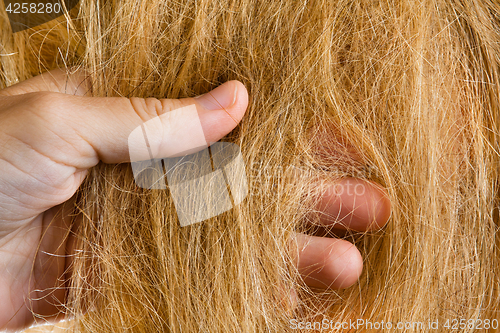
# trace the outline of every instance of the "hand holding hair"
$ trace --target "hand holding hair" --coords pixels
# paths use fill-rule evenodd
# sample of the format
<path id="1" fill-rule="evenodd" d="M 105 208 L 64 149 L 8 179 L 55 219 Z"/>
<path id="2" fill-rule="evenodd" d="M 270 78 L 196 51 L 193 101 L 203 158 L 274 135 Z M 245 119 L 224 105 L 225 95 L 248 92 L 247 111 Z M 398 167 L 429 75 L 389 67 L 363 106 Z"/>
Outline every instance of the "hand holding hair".
<path id="1" fill-rule="evenodd" d="M 200 98 L 168 99 L 111 97 L 107 98 L 85 97 L 87 86 L 78 84 L 86 80 L 80 73 L 69 77 L 63 71 L 52 71 L 0 91 L 0 300 L 0 329 L 18 329 L 33 322 L 33 313 L 50 316 L 58 313 L 58 302 L 64 303 L 67 271 L 71 250 L 68 226 L 63 214 L 59 215 L 60 205 L 70 199 L 84 180 L 88 169 L 100 163 L 120 163 L 129 161 L 127 137 L 134 128 L 155 117 L 184 106 L 195 104 L 207 142 L 216 142 L 231 131 L 243 117 L 248 103 L 246 87 L 238 81 L 229 81 Z M 306 283 L 317 288 L 345 288 L 356 282 L 362 270 L 362 258 L 356 247 L 346 240 L 299 234 L 296 238 L 298 249 L 297 265 Z M 338 183 L 325 185 L 346 187 L 358 184 L 364 187 L 362 196 L 345 190 L 341 195 L 324 194 L 317 209 L 335 217 L 321 219 L 324 226 L 336 223 L 335 227 L 360 231 L 372 230 L 382 227 L 390 216 L 390 203 L 385 192 L 378 184 L 358 179 L 344 179 Z M 165 135 L 162 144 L 179 141 L 190 143 L 190 124 L 189 120 L 181 123 L 183 127 Z"/>

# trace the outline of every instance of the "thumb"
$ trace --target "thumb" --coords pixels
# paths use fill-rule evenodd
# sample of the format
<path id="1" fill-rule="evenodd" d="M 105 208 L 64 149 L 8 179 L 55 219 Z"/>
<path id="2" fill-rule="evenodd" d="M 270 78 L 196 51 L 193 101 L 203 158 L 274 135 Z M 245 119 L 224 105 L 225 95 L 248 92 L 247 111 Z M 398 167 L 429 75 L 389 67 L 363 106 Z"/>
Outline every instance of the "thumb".
<path id="1" fill-rule="evenodd" d="M 230 81 L 225 83 L 204 95 L 193 98 L 176 99 L 134 98 L 94 98 L 82 97 L 73 100 L 73 106 L 79 111 L 76 117 L 77 123 L 85 124 L 76 129 L 82 139 L 90 144 L 98 155 L 99 159 L 107 163 L 115 163 L 127 161 L 137 161 L 156 158 L 162 158 L 183 155 L 205 148 L 211 143 L 216 142 L 235 128 L 243 116 L 248 104 L 248 97 L 245 86 L 238 81 Z"/>
<path id="2" fill-rule="evenodd" d="M 2 129 L 54 161 L 81 169 L 86 169 L 95 165 L 101 160 L 106 163 L 117 163 L 182 155 L 193 152 L 219 140 L 235 128 L 243 116 L 248 104 L 248 96 L 245 86 L 240 82 L 235 80 L 226 82 L 208 93 L 194 98 L 172 99 L 109 97 L 87 97 L 71 95 L 58 92 L 36 91 L 38 83 L 46 81 L 38 77 L 20 83 L 7 94 L 0 94 L 0 99 L 9 99 L 7 104 L 16 108 L 15 112 L 3 112 L 3 124 Z M 22 104 L 24 112 L 18 112 Z M 29 93 L 15 94 L 24 90 Z M 8 127 L 9 120 L 13 126 Z M 15 126 L 21 122 L 23 126 Z M 145 143 L 148 149 L 143 149 Z"/>

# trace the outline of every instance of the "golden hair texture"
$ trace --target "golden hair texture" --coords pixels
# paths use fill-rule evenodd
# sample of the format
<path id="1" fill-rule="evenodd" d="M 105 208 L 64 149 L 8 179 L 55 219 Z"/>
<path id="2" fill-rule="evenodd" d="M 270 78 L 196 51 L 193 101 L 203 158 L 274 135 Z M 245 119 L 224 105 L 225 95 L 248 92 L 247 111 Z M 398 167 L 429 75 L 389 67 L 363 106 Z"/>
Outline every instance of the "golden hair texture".
<path id="1" fill-rule="evenodd" d="M 500 260 L 498 233 L 500 124 L 500 3 L 492 0 L 296 0 L 147 0 L 82 0 L 76 8 L 52 22 L 13 34 L 4 10 L 0 19 L 0 89 L 57 67 L 88 72 L 91 88 L 88 95 L 169 98 L 191 97 L 207 92 L 226 81 L 235 79 L 247 86 L 250 105 L 241 123 L 223 140 L 239 145 L 246 166 L 249 194 L 237 207 L 202 222 L 180 227 L 170 191 L 138 188 L 129 163 L 97 166 L 92 169 L 72 201 L 76 247 L 65 310 L 71 321 L 71 332 L 296 332 L 289 320 L 347 322 L 361 318 L 374 322 L 444 322 L 448 319 L 498 320 Z M 357 177 L 380 182 L 387 190 L 393 205 L 388 225 L 378 232 L 350 233 L 346 236 L 362 252 L 364 268 L 358 283 L 344 290 L 312 290 L 303 283 L 294 265 L 288 243 L 293 232 L 311 233 L 313 228 L 304 223 L 321 189 L 314 185 L 320 179 L 334 179 L 343 177 Z M 297 290 L 298 304 L 292 308 L 282 299 L 287 290 Z M 408 332 L 432 332 L 427 325 L 404 329 Z M 355 147 L 359 159 L 353 160 L 346 147 Z M 461 327 L 450 332 L 473 332 L 473 328 Z M 331 328 L 323 331 L 352 332 L 356 330 Z"/>

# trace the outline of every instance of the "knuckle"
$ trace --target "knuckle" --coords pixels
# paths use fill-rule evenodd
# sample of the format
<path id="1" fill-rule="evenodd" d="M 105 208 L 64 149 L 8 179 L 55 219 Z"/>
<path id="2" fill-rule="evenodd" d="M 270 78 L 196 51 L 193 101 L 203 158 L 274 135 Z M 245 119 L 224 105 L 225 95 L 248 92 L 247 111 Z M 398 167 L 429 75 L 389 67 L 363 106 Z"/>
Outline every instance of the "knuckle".
<path id="1" fill-rule="evenodd" d="M 152 118 L 157 117 L 168 112 L 183 106 L 183 104 L 180 100 L 172 99 L 145 98 L 133 97 L 129 99 L 132 107 L 137 115 L 142 119 L 146 121 Z"/>
<path id="2" fill-rule="evenodd" d="M 50 116 L 56 116 L 61 114 L 66 108 L 65 106 L 67 102 L 64 97 L 64 94 L 52 92 L 34 92 L 25 95 L 26 99 L 25 100 L 29 108 L 29 111 L 34 112 L 44 117 Z"/>
<path id="3" fill-rule="evenodd" d="M 4 105 L 6 106 L 5 111 L 2 115 L 2 122 L 11 119 L 22 119 L 25 121 L 32 123 L 36 123 L 42 120 L 45 125 L 53 126 L 60 122 L 60 120 L 64 118 L 63 111 L 68 110 L 67 101 L 63 96 L 63 94 L 51 92 L 31 92 L 25 94 L 8 97 L 7 101 Z"/>
<path id="4" fill-rule="evenodd" d="M 153 98 L 141 98 L 133 97 L 129 99 L 134 110 L 139 116 L 141 119 L 146 120 L 159 116 L 164 113 L 163 107 L 159 99 Z"/>
<path id="5" fill-rule="evenodd" d="M 40 131 L 44 129 L 50 132 L 58 132 L 63 127 L 71 126 L 73 119 L 71 115 L 72 108 L 68 98 L 71 97 L 61 93 L 51 92 L 33 92 L 33 93 L 24 94 L 23 105 L 20 112 L 25 114 L 24 119 Z"/>

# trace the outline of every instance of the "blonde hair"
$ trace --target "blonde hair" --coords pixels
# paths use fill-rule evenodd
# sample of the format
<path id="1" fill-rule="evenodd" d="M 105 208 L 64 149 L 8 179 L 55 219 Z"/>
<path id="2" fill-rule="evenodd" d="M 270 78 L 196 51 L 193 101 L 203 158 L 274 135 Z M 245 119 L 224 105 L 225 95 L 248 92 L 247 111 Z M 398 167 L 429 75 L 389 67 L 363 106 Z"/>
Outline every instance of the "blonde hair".
<path id="1" fill-rule="evenodd" d="M 246 163 L 250 195 L 236 208 L 206 221 L 180 228 L 169 192 L 136 187 L 129 164 L 99 165 L 91 170 L 74 199 L 74 211 L 83 219 L 73 228 L 78 238 L 66 306 L 67 314 L 75 318 L 73 329 L 80 332 L 284 332 L 293 331 L 289 320 L 343 322 L 360 318 L 373 322 L 423 322 L 459 319 L 490 319 L 498 318 L 500 261 L 498 249 L 500 146 L 499 78 L 500 70 L 500 5 L 492 1 L 346 1 L 212 1 L 84 1 L 67 17 L 12 35 L 5 13 L 1 12 L 1 88 L 56 67 L 79 68 L 89 73 L 93 96 L 130 96 L 169 98 L 191 97 L 205 92 L 228 80 L 237 79 L 246 85 L 250 99 L 248 111 L 239 126 L 224 139 L 239 144 Z M 392 217 L 383 231 L 350 235 L 364 257 L 364 270 L 358 284 L 346 290 L 314 292 L 301 281 L 287 246 L 292 231 L 311 232 L 301 219 L 312 210 L 319 190 L 313 186 L 318 179 L 352 176 L 378 181 L 387 189 L 392 202 Z M 283 290 L 297 289 L 300 301 L 294 310 L 283 304 Z M 362 160 L 355 161 L 345 152 L 347 145 L 355 147 Z M 330 136 L 319 135 L 318 128 L 337 133 Z M 412 327 L 407 331 L 429 331 L 428 327 Z M 318 145 L 327 153 L 316 153 Z"/>

